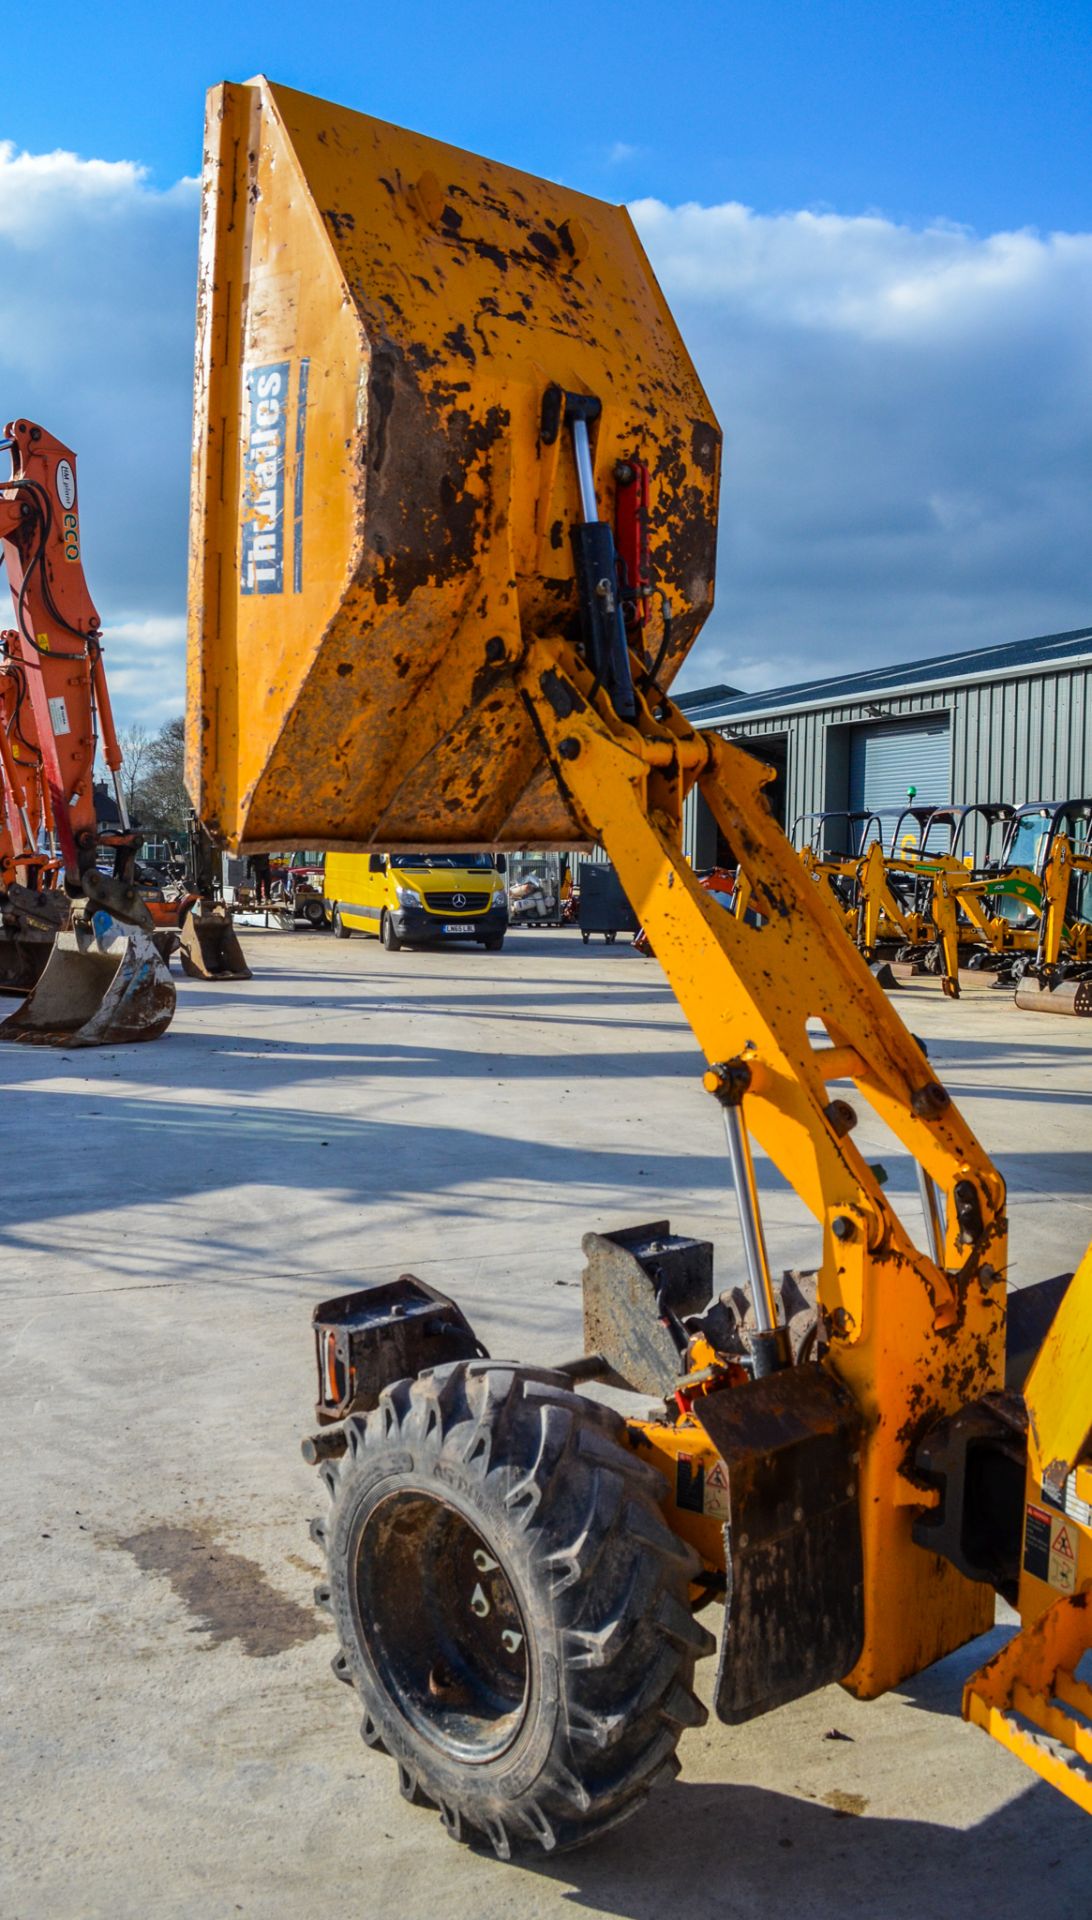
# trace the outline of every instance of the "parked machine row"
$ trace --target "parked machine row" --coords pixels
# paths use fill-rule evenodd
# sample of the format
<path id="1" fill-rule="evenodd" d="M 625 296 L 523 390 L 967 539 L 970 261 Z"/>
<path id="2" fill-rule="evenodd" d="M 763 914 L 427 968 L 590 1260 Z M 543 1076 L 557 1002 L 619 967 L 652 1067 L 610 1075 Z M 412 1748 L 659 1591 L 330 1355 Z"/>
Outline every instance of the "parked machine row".
<path id="1" fill-rule="evenodd" d="M 811 876 L 832 895 L 846 930 L 869 963 L 894 958 L 940 976 L 946 994 L 958 998 L 960 966 L 992 971 L 1001 985 L 1016 985 L 1018 1006 L 1056 1013 L 1092 1013 L 1092 799 L 1078 798 L 1059 801 L 929 808 L 911 805 L 893 814 L 834 812 L 801 817 L 793 827 L 793 839 Z M 739 909 L 747 905 L 746 889 L 739 890 Z"/>

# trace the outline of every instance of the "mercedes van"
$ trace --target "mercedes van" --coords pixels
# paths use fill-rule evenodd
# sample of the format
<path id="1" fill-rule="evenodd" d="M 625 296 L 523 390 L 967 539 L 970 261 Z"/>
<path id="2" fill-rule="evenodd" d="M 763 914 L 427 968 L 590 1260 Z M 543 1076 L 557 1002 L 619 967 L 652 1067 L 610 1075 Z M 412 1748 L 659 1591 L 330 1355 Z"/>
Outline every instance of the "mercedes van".
<path id="1" fill-rule="evenodd" d="M 329 852 L 324 863 L 324 896 L 335 935 L 342 939 L 357 931 L 378 937 L 390 952 L 407 945 L 429 944 L 454 940 L 475 941 L 493 952 L 501 949 L 509 920 L 505 880 L 494 855 L 468 852 L 371 854 Z"/>

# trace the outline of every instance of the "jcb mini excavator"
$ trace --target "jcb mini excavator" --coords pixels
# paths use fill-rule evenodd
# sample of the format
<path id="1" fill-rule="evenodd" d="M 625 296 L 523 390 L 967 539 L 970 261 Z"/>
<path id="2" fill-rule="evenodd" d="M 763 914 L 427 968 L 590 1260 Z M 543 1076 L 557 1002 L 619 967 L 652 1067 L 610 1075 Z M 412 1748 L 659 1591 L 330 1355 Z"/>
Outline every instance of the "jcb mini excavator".
<path id="1" fill-rule="evenodd" d="M 205 163 L 192 536 L 189 781 L 200 815 L 230 847 L 498 848 L 603 842 L 705 1054 L 709 1111 L 723 1131 L 739 1211 L 742 1290 L 713 1279 L 713 1249 L 659 1222 L 585 1239 L 585 1353 L 549 1369 L 489 1358 L 456 1304 L 412 1277 L 336 1298 L 317 1311 L 318 1431 L 305 1443 L 333 1498 L 314 1531 L 329 1568 L 318 1598 L 331 1609 L 366 1742 L 395 1766 L 404 1794 L 438 1808 L 449 1833 L 511 1849 L 574 1845 L 627 1818 L 674 1768 L 679 1734 L 705 1717 L 693 1691 L 694 1662 L 717 1644 L 696 1614 L 711 1599 L 724 1605 L 713 1700 L 731 1725 L 834 1681 L 871 1699 L 987 1629 L 998 1588 L 1018 1605 L 1022 1629 L 968 1685 L 963 1710 L 1084 1807 L 1092 1808 L 1092 1692 L 1077 1670 L 1092 1641 L 1092 1269 L 1007 1297 L 1003 1180 L 842 930 L 833 898 L 809 879 L 763 800 L 767 771 L 721 737 L 696 734 L 667 692 L 712 603 L 720 430 L 625 211 L 261 80 L 210 95 Z M 820 1261 L 810 1288 L 772 1280 L 751 1153 L 757 1140 L 815 1218 Z M 680 848 L 682 799 L 696 783 L 740 862 L 758 914 L 739 921 L 697 881 Z M 919 1169 L 926 1231 L 903 1219 L 853 1139 L 862 1102 L 889 1126 Z M 624 1384 L 657 1404 L 624 1417 L 578 1389 L 593 1378 Z"/>
<path id="2" fill-rule="evenodd" d="M 175 1008 L 175 987 L 151 940 L 152 923 L 132 875 L 138 836 L 130 830 L 120 775 L 122 763 L 105 679 L 101 626 L 83 575 L 75 454 L 42 428 L 24 418 L 10 423 L 0 446 L 11 455 L 12 473 L 0 487 L 0 551 L 7 567 L 17 625 L 0 636 L 0 721 L 4 737 L 0 766 L 7 830 L 0 895 L 0 979 L 6 987 L 31 989 L 22 1004 L 0 1024 L 0 1039 L 73 1047 L 152 1039 L 165 1031 Z M 100 733 L 105 760 L 114 782 L 122 830 L 100 833 L 95 811 L 93 769 Z M 47 826 L 59 853 L 55 860 L 42 858 L 42 825 Z M 103 852 L 113 856 L 112 875 L 97 866 Z"/>

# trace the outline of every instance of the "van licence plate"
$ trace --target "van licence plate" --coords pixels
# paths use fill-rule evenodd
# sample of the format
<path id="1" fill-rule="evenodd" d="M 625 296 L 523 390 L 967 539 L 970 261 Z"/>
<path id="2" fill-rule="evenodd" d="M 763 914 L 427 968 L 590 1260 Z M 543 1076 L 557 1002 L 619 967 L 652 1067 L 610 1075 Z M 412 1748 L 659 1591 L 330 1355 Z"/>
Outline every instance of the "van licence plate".
<path id="1" fill-rule="evenodd" d="M 468 930 L 466 922 L 456 922 L 454 923 L 444 923 L 442 930 L 444 934 L 460 934 Z"/>

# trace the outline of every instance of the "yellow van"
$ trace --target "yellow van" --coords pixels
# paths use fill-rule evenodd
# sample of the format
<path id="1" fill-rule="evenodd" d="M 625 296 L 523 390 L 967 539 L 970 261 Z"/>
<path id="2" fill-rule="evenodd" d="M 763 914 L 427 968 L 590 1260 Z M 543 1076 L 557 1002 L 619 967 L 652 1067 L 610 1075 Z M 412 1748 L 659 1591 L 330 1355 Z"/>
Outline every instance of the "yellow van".
<path id="1" fill-rule="evenodd" d="M 335 936 L 346 939 L 354 930 L 378 937 L 389 951 L 397 951 L 405 945 L 430 944 L 455 939 L 476 941 L 493 952 L 501 949 L 509 921 L 505 881 L 494 856 L 486 853 L 451 852 L 447 853 L 364 854 L 328 852 L 324 870 L 324 897 Z"/>

